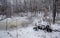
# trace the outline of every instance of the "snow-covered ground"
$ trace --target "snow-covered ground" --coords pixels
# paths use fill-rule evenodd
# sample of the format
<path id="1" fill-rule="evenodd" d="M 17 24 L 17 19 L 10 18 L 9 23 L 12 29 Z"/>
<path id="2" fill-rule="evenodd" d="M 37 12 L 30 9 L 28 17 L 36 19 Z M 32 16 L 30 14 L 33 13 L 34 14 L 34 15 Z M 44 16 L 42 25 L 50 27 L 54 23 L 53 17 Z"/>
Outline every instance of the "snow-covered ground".
<path id="1" fill-rule="evenodd" d="M 33 30 L 33 26 L 29 26 L 29 27 L 17 29 L 12 31 L 0 31 L 0 38 L 60 38 L 60 32 L 50 32 L 52 33 L 45 32 L 42 30 L 35 31 Z"/>
<path id="2" fill-rule="evenodd" d="M 43 15 L 42 17 L 43 14 L 38 14 L 38 17 L 27 17 L 29 16 L 22 17 L 18 16 L 20 17 L 14 17 L 5 19 L 1 21 L 0 22 L 0 38 L 60 38 L 60 32 L 52 32 L 50 33 L 42 30 L 34 31 L 33 28 L 35 26 L 35 22 L 38 26 L 40 24 L 41 25 L 42 24 L 47 25 L 48 23 L 47 22 L 42 20 L 43 19 Z M 51 24 L 52 29 L 55 29 L 60 30 L 60 24 L 56 24 L 58 23 L 54 24 Z M 7 29 L 6 31 L 6 27 L 7 25 Z M 14 30 L 14 28 L 15 28 L 15 29 Z M 11 29 L 13 30 L 10 30 Z"/>

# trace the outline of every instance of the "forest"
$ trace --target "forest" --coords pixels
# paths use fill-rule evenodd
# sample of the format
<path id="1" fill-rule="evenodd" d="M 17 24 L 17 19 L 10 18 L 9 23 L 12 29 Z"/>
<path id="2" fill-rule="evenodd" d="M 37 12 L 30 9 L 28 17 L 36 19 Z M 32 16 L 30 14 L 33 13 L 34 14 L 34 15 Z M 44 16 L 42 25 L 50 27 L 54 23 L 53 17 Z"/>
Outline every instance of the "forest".
<path id="1" fill-rule="evenodd" d="M 0 0 L 0 38 L 60 38 L 60 0 Z"/>

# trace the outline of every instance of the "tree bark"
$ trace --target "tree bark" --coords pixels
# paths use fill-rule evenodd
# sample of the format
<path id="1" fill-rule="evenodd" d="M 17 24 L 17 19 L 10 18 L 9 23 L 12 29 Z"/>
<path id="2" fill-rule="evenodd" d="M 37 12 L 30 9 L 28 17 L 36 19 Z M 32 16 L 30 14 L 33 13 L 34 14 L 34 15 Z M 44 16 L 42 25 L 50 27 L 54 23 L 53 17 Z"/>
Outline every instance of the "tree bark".
<path id="1" fill-rule="evenodd" d="M 55 24 L 55 20 L 56 14 L 56 0 L 53 0 L 53 24 Z"/>

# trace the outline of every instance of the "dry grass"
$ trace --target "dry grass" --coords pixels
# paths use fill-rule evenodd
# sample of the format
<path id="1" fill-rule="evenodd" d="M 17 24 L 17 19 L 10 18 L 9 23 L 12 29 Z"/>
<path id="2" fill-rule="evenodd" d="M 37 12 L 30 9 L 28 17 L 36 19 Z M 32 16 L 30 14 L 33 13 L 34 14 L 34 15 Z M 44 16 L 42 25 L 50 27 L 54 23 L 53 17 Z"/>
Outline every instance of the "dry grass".
<path id="1" fill-rule="evenodd" d="M 18 25 L 18 27 L 22 27 L 22 25 L 26 23 L 23 23 L 26 21 L 20 20 L 16 20 L 18 21 L 13 21 L 7 22 L 9 21 L 5 22 L 7 21 L 1 22 L 0 20 L 0 29 L 6 29 L 6 24 L 7 26 L 8 29 L 12 28 L 16 28 Z"/>

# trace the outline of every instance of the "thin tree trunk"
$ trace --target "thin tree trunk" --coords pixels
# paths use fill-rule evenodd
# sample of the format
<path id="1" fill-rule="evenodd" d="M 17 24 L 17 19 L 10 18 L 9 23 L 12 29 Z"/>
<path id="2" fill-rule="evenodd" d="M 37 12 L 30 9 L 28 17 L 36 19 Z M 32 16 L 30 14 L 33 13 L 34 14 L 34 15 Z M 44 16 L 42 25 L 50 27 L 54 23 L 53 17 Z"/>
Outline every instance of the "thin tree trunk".
<path id="1" fill-rule="evenodd" d="M 56 0 L 53 0 L 53 24 L 55 24 L 55 20 L 56 14 Z"/>

